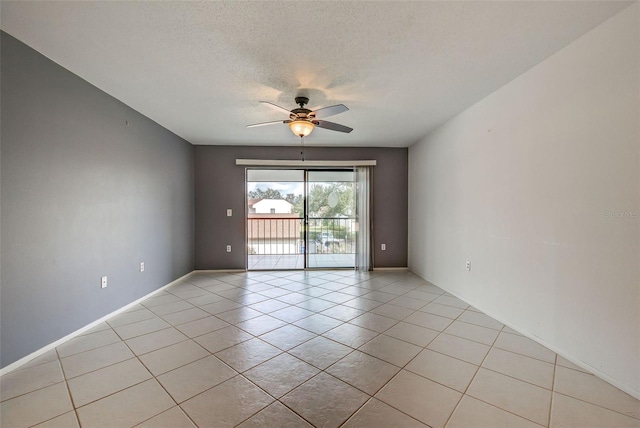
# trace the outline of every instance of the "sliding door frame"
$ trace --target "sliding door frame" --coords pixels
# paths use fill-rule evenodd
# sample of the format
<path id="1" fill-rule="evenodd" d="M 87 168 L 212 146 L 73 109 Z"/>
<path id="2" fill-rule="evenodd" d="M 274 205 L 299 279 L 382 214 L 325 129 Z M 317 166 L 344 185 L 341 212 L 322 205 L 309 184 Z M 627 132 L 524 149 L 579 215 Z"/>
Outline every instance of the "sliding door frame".
<path id="1" fill-rule="evenodd" d="M 248 199 L 248 172 L 251 170 L 294 170 L 303 171 L 303 185 L 304 189 L 303 200 L 303 215 L 301 219 L 303 231 L 303 240 L 305 250 L 303 256 L 303 270 L 328 269 L 358 269 L 358 259 L 361 249 L 359 243 L 359 236 L 356 240 L 353 266 L 345 267 L 310 267 L 309 259 L 310 251 L 309 214 L 309 171 L 349 171 L 353 172 L 354 200 L 354 207 L 356 223 L 359 222 L 358 216 L 357 197 L 357 169 L 355 163 L 360 163 L 367 166 L 375 165 L 375 161 L 329 161 L 303 162 L 304 166 L 300 165 L 300 162 L 294 161 L 279 161 L 280 165 L 273 165 L 269 160 L 269 165 L 265 165 L 262 161 L 236 159 L 237 165 L 245 165 L 245 257 L 246 269 L 250 271 L 249 264 L 249 209 L 246 202 Z M 369 218 L 369 224 L 372 225 L 372 218 Z M 372 253 L 371 247 L 368 254 Z M 243 163 L 245 160 L 248 164 Z"/>

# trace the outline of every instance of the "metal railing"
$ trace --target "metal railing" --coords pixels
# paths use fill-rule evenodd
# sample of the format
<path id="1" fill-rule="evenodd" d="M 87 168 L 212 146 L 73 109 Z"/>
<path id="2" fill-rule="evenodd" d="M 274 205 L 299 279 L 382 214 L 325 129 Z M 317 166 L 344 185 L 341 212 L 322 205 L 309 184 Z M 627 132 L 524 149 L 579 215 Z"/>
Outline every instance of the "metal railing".
<path id="1" fill-rule="evenodd" d="M 300 249 L 303 245 L 303 218 L 279 217 L 249 217 L 247 229 L 248 241 L 248 254 L 251 255 L 257 254 L 262 255 L 281 255 L 300 254 Z"/>
<path id="2" fill-rule="evenodd" d="M 305 245 L 304 236 L 304 219 L 287 217 L 248 217 L 247 231 L 248 235 L 248 255 L 298 255 L 307 252 L 311 254 L 327 253 L 342 254 L 355 254 L 356 246 L 356 223 L 355 218 L 334 217 L 326 218 L 309 218 L 307 226 L 308 245 Z"/>

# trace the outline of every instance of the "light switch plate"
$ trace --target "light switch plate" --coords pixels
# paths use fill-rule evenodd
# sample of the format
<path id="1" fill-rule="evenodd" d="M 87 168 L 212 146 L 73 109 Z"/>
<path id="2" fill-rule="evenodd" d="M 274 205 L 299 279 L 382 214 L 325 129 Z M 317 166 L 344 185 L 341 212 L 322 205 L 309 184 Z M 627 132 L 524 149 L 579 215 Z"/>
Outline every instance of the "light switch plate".
<path id="1" fill-rule="evenodd" d="M 227 209 L 227 216 L 231 217 L 232 215 L 232 209 Z"/>

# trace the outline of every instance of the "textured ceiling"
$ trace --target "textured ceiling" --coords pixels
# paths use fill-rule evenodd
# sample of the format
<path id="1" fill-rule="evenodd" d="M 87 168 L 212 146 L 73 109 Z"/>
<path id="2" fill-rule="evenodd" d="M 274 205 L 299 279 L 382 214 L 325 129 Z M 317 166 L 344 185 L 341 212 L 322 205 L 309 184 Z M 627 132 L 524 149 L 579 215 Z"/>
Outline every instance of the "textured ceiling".
<path id="1" fill-rule="evenodd" d="M 294 108 L 294 95 L 308 95 L 311 108 L 344 102 L 351 110 L 328 119 L 356 129 L 349 135 L 317 128 L 304 142 L 310 145 L 377 146 L 410 146 L 439 124 L 491 93 L 632 3 L 612 1 L 518 1 L 496 2 L 479 1 L 379 2 L 206 2 L 1 1 L 1 28 L 76 74 L 194 144 L 231 144 L 276 145 L 300 144 L 285 125 L 245 129 L 246 124 L 287 118 L 259 104 L 259 100 L 271 101 L 289 109 Z"/>

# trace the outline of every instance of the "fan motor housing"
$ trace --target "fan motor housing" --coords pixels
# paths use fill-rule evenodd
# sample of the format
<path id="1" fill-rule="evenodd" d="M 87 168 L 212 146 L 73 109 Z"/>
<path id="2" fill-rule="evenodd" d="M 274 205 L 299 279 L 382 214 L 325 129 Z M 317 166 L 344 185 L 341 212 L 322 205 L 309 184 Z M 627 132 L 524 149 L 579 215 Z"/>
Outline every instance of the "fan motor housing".
<path id="1" fill-rule="evenodd" d="M 304 107 L 309 101 L 309 97 L 299 96 L 295 98 L 296 104 L 300 105 L 300 108 L 293 109 L 290 116 L 291 120 L 301 119 L 304 120 L 309 120 L 314 119 L 315 115 L 313 111 Z"/>
<path id="2" fill-rule="evenodd" d="M 311 110 L 304 108 L 298 108 L 291 110 L 292 115 L 290 116 L 295 116 L 299 118 L 303 118 L 310 117 Z"/>

